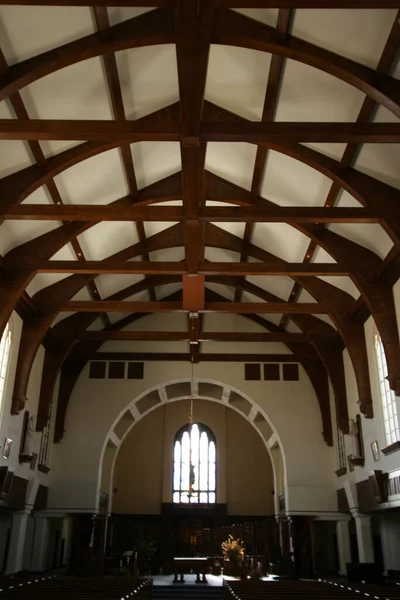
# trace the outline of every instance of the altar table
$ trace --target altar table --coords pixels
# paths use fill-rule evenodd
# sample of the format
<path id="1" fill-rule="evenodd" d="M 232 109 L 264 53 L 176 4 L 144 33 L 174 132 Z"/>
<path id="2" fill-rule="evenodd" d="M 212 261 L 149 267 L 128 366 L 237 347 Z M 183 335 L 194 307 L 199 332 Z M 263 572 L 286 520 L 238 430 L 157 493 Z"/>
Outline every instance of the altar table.
<path id="1" fill-rule="evenodd" d="M 196 583 L 207 583 L 206 574 L 207 567 L 210 563 L 210 559 L 206 557 L 174 557 L 173 561 L 174 563 L 174 578 L 173 583 L 184 583 L 185 581 L 184 574 L 195 573 L 196 575 Z"/>

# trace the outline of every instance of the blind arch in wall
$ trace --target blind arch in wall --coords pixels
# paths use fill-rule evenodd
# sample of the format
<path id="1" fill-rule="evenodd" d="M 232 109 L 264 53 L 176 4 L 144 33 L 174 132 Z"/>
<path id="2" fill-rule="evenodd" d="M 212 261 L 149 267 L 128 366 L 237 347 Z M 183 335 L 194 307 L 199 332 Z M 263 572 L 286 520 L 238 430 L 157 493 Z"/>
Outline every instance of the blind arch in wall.
<path id="1" fill-rule="evenodd" d="M 193 423 L 179 429 L 174 439 L 173 474 L 173 503 L 216 503 L 216 442 L 214 433 L 206 426 L 200 423 Z"/>

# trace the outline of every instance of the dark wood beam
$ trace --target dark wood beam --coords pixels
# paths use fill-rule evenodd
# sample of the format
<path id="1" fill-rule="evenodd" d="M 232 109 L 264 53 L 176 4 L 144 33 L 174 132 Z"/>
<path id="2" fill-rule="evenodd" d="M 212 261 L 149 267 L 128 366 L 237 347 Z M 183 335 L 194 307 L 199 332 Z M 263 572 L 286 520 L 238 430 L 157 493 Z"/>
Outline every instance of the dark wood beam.
<path id="1" fill-rule="evenodd" d="M 224 302 L 206 302 L 204 312 L 222 312 L 240 314 L 256 314 L 261 313 L 272 314 L 281 313 L 304 314 L 325 314 L 334 310 L 339 313 L 342 312 L 346 313 L 351 311 L 353 307 L 353 303 L 349 302 L 338 303 L 334 304 L 324 301 L 317 303 L 278 303 L 248 302 L 244 303 Z M 60 307 L 60 311 L 95 312 L 144 313 L 167 312 L 185 312 L 181 302 L 160 301 L 156 302 L 114 301 L 67 301 Z"/>
<path id="2" fill-rule="evenodd" d="M 270 122 L 274 121 L 283 74 L 285 59 L 282 55 L 276 54 L 272 54 L 261 120 Z M 258 145 L 255 161 L 251 186 L 251 197 L 256 205 L 260 195 L 261 187 L 269 154 L 269 149 Z M 290 32 L 294 10 L 290 9 L 280 9 L 278 15 L 276 30 L 282 37 L 286 37 Z M 246 222 L 243 238 L 245 247 L 251 242 L 254 230 L 254 223 Z M 236 287 L 234 301 L 241 301 L 242 293 L 240 287 Z M 248 259 L 245 252 L 241 254 L 240 262 L 244 262 Z"/>
<path id="3" fill-rule="evenodd" d="M 399 219 L 400 213 L 389 213 L 383 208 L 331 207 L 261 206 L 254 207 L 206 207 L 196 216 L 196 220 L 206 222 L 287 223 L 379 223 L 390 218 Z M 117 205 L 66 205 L 12 204 L 1 217 L 7 220 L 36 220 L 89 222 L 98 221 L 124 221 L 169 222 L 186 222 L 187 217 L 183 208 L 178 206 L 144 206 L 133 204 Z M 238 200 L 231 198 L 232 203 Z"/>
<path id="4" fill-rule="evenodd" d="M 307 9 L 311 8 L 320 9 L 367 9 L 390 8 L 398 8 L 399 4 L 398 0 L 208 0 L 208 4 L 215 7 L 234 8 L 299 8 Z M 89 0 L 55 0 L 0 0 L 0 5 L 49 6 L 62 6 L 81 7 L 92 6 L 115 7 L 173 7 L 177 5 L 177 0 Z"/>
<path id="5" fill-rule="evenodd" d="M 115 53 L 103 54 L 102 58 L 107 78 L 108 86 L 113 108 L 114 118 L 117 120 L 125 120 L 126 116 L 122 92 Z M 130 144 L 121 146 L 120 151 L 127 183 L 132 200 L 136 200 L 138 196 L 138 191 L 136 177 Z M 94 7 L 93 10 L 98 31 L 104 32 L 110 28 L 110 24 L 107 7 Z M 136 221 L 135 226 L 138 237 L 140 243 L 144 245 L 146 237 L 143 223 L 140 221 Z M 154 288 L 149 288 L 149 292 L 150 300 L 157 301 Z M 142 255 L 142 260 L 149 261 L 149 254 L 145 251 Z"/>
<path id="6" fill-rule="evenodd" d="M 75 337 L 80 340 L 91 341 L 171 341 L 192 341 L 192 336 L 190 332 L 170 331 L 117 331 L 104 330 L 100 331 L 87 331 L 77 333 Z M 204 342 L 281 342 L 291 340 L 293 335 L 295 340 L 301 339 L 295 334 L 284 332 L 280 333 L 236 332 L 210 332 L 206 331 L 200 333 L 197 341 Z M 299 334 L 303 342 L 310 341 L 312 336 L 309 334 Z"/>
<path id="7" fill-rule="evenodd" d="M 54 260 L 29 263 L 36 272 L 41 273 L 111 274 L 174 275 L 183 275 L 188 273 L 186 262 L 142 261 L 107 260 L 100 261 L 70 261 Z M 287 263 L 276 258 L 267 263 L 236 263 L 224 262 L 220 263 L 206 262 L 199 265 L 199 273 L 204 275 L 233 276 L 248 276 L 252 275 L 259 276 L 274 276 L 278 275 L 285 276 L 326 276 L 330 275 L 341 276 L 349 275 L 354 268 L 351 264 L 345 265 L 330 263 L 315 263 L 311 264 L 297 263 Z"/>
<path id="8" fill-rule="evenodd" d="M 287 362 L 291 363 L 298 362 L 297 358 L 291 354 L 276 354 L 230 353 L 201 353 L 199 357 L 199 362 L 236 362 L 240 363 L 251 362 L 270 362 L 274 363 L 279 362 Z M 159 353 L 110 352 L 96 352 L 86 358 L 89 360 L 110 361 L 155 361 L 183 361 L 187 362 L 190 361 L 190 353 Z"/>
<path id="9" fill-rule="evenodd" d="M 364 143 L 400 143 L 400 125 L 396 123 L 343 123 L 321 122 L 244 122 L 236 122 L 202 122 L 199 135 L 200 141 L 266 143 L 277 142 Z M 175 121 L 165 122 L 157 122 L 149 120 L 126 121 L 94 120 L 24 120 L 0 119 L 0 140 L 54 140 L 115 141 L 121 143 L 132 143 L 142 141 L 159 141 L 163 142 L 184 141 L 185 134 L 180 123 Z"/>

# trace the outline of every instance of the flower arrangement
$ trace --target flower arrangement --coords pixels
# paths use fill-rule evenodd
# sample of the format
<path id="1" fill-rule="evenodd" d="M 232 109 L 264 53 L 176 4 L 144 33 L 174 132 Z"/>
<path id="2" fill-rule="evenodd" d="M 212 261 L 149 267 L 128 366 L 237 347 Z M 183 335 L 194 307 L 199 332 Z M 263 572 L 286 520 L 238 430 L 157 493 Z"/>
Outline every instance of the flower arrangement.
<path id="1" fill-rule="evenodd" d="M 228 539 L 221 544 L 222 552 L 224 559 L 228 560 L 232 563 L 239 563 L 243 561 L 245 551 L 244 546 L 240 538 L 234 539 L 232 535 L 229 535 Z"/>

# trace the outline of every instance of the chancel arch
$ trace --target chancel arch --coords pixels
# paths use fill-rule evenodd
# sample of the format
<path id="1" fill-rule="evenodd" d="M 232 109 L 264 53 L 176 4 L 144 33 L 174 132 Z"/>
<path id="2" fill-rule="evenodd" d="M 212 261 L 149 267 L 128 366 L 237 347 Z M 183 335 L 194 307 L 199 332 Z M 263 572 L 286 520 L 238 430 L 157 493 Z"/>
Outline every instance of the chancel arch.
<path id="1" fill-rule="evenodd" d="M 193 418 L 200 431 L 207 434 L 209 443 L 214 444 L 216 461 L 215 468 L 215 484 L 208 488 L 208 494 L 216 494 L 209 499 L 209 503 L 226 504 L 232 493 L 236 499 L 233 503 L 236 507 L 236 514 L 240 503 L 251 514 L 251 490 L 257 497 L 257 505 L 259 512 L 264 501 L 266 514 L 276 510 L 275 503 L 279 501 L 279 493 L 284 495 L 285 467 L 283 448 L 279 442 L 279 438 L 268 417 L 252 400 L 238 391 L 218 382 L 196 379 L 192 381 L 178 380 L 148 391 L 128 406 L 114 423 L 105 442 L 101 468 L 100 494 L 108 497 L 109 512 L 122 511 L 133 498 L 131 485 L 140 486 L 139 482 L 133 484 L 134 478 L 129 482 L 128 456 L 140 451 L 141 445 L 149 441 L 148 449 L 142 448 L 140 463 L 136 475 L 141 478 L 150 468 L 155 470 L 149 498 L 140 500 L 140 512 L 148 501 L 153 508 L 157 503 L 156 488 L 161 492 L 163 502 L 169 503 L 174 502 L 174 475 L 175 471 L 174 456 L 175 443 L 190 428 L 189 415 L 191 408 L 191 400 L 188 394 L 174 397 L 173 392 L 193 392 Z M 236 468 L 251 471 L 254 451 L 262 453 L 260 460 L 256 460 L 257 466 L 256 475 L 247 481 L 248 497 L 236 488 L 234 473 Z M 276 472 L 276 456 L 270 453 L 272 447 L 281 449 L 281 462 L 280 471 Z M 227 453 L 237 452 L 236 460 L 229 465 L 227 461 Z M 127 496 L 123 499 L 123 491 L 117 483 L 125 480 Z M 262 500 L 257 488 L 260 483 L 266 492 Z M 241 438 L 250 434 L 250 443 Z M 266 459 L 265 473 L 261 470 Z M 153 456 L 151 450 L 153 443 L 155 448 Z M 118 474 L 118 461 L 122 464 Z M 139 431 L 136 443 L 135 430 Z M 280 491 L 275 498 L 275 490 Z M 121 492 L 117 500 L 115 494 Z M 125 455 L 119 460 L 121 452 Z M 249 433 L 250 426 L 254 433 Z"/>

